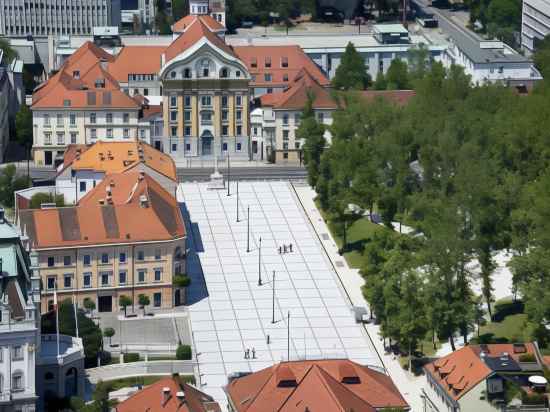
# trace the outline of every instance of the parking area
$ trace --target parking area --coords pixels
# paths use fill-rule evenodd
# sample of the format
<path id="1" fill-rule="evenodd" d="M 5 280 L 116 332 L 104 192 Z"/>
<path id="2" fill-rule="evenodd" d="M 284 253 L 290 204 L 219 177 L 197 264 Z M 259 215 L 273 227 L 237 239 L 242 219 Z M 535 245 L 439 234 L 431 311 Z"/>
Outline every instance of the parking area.
<path id="1" fill-rule="evenodd" d="M 227 190 L 208 190 L 208 183 L 184 183 L 178 188 L 178 200 L 187 219 L 189 246 L 188 271 L 193 281 L 188 296 L 192 335 L 198 354 L 200 381 L 203 389 L 225 405 L 225 396 L 222 388 L 227 382 L 227 376 L 234 372 L 254 371 L 287 359 L 289 351 L 291 359 L 346 357 L 363 364 L 381 368 L 381 362 L 364 328 L 355 323 L 349 300 L 335 272 L 330 264 L 291 187 L 287 182 L 240 182 L 239 187 L 239 219 L 237 223 L 237 199 L 235 183 L 231 187 L 231 195 L 227 196 Z M 273 272 L 275 272 L 275 323 L 273 323 Z M 250 251 L 247 251 L 247 229 L 250 225 Z M 287 246 L 287 253 L 280 253 L 279 247 Z M 247 208 L 251 218 L 247 221 Z"/>

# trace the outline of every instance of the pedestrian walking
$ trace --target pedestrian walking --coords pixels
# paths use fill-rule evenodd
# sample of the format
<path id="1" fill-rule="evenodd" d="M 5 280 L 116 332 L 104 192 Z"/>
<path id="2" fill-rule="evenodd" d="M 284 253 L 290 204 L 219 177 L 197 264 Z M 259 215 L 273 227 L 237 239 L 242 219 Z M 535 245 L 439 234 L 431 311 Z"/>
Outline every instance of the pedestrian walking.
<path id="1" fill-rule="evenodd" d="M 250 350 L 248 347 L 245 352 L 245 359 L 250 359 Z"/>
<path id="2" fill-rule="evenodd" d="M 286 243 L 284 246 L 283 244 L 283 249 L 284 253 L 287 253 L 287 248 Z"/>
<path id="3" fill-rule="evenodd" d="M 293 250 L 293 246 L 292 243 L 290 243 L 289 248 L 290 248 L 290 252 L 294 251 Z"/>
<path id="4" fill-rule="evenodd" d="M 252 349 L 252 358 L 255 359 L 256 359 L 256 352 L 254 346 Z"/>
<path id="5" fill-rule="evenodd" d="M 269 346 L 270 342 L 270 336 L 271 335 L 267 334 L 267 343 Z"/>
<path id="6" fill-rule="evenodd" d="M 279 254 L 282 254 L 282 248 L 283 247 L 279 246 Z"/>

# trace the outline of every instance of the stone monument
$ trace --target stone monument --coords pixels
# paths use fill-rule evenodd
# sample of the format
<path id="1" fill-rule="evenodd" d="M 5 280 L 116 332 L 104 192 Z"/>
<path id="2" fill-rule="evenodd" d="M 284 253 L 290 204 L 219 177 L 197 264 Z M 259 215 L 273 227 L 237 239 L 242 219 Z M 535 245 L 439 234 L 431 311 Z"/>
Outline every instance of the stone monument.
<path id="1" fill-rule="evenodd" d="M 210 180 L 208 185 L 208 189 L 211 190 L 217 190 L 224 189 L 225 187 L 225 182 L 222 174 L 218 171 L 218 167 L 217 154 L 215 154 L 214 163 L 214 173 L 210 175 Z"/>

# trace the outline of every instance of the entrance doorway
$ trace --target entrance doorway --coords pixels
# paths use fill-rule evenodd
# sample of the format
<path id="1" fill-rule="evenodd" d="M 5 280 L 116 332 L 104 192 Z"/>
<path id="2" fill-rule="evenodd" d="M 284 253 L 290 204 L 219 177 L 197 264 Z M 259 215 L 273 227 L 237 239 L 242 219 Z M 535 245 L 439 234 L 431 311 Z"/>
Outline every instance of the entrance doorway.
<path id="1" fill-rule="evenodd" d="M 112 296 L 99 296 L 98 299 L 98 311 L 101 312 L 112 312 Z"/>
<path id="2" fill-rule="evenodd" d="M 45 158 L 44 159 L 45 165 L 51 165 L 53 164 L 53 160 L 52 153 L 51 151 L 45 151 L 44 154 Z"/>
<path id="3" fill-rule="evenodd" d="M 181 304 L 181 293 L 180 289 L 176 289 L 175 292 L 175 300 L 174 305 L 176 306 L 180 306 Z"/>
<path id="4" fill-rule="evenodd" d="M 161 151 L 161 142 L 157 140 L 156 142 L 155 140 L 155 149 L 159 151 Z"/>
<path id="5" fill-rule="evenodd" d="M 212 155 L 213 151 L 213 138 L 214 138 L 211 132 L 207 130 L 203 133 L 201 137 L 202 145 L 202 155 Z"/>

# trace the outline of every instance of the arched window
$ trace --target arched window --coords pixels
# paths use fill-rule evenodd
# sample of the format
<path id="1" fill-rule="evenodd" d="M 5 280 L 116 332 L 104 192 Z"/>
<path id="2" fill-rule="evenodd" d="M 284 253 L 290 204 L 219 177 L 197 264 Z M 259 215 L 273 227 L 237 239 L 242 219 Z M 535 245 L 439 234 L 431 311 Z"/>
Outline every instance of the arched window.
<path id="1" fill-rule="evenodd" d="M 190 78 L 192 77 L 191 74 L 191 69 L 189 68 L 185 68 L 183 74 L 185 79 L 186 78 Z"/>
<path id="2" fill-rule="evenodd" d="M 176 78 L 177 73 L 175 71 L 171 71 L 170 76 L 172 79 Z"/>
<path id="3" fill-rule="evenodd" d="M 24 379 L 23 372 L 19 370 L 16 370 L 12 375 L 12 390 L 17 391 L 24 390 Z"/>
<path id="4" fill-rule="evenodd" d="M 201 67 L 202 77 L 209 77 L 210 73 L 210 61 L 207 59 L 203 59 L 201 62 Z"/>
<path id="5" fill-rule="evenodd" d="M 225 67 L 220 70 L 220 78 L 227 78 L 229 75 L 229 70 Z"/>

